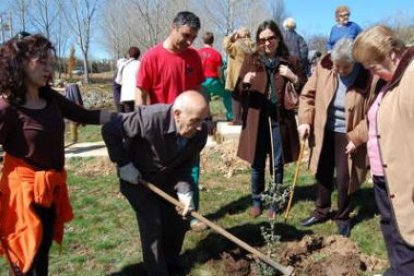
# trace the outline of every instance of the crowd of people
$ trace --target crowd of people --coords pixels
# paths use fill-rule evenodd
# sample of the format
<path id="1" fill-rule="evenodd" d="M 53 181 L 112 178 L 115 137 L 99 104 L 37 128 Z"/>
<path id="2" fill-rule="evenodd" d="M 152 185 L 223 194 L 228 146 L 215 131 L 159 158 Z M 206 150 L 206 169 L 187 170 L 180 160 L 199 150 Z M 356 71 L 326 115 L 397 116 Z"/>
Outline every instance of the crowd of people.
<path id="1" fill-rule="evenodd" d="M 365 180 L 369 170 L 373 180 L 376 201 L 390 265 L 384 275 L 411 275 L 414 270 L 414 225 L 410 218 L 414 213 L 414 176 L 408 165 L 413 162 L 414 146 L 411 140 L 414 98 L 410 90 L 414 85 L 414 48 L 407 47 L 389 27 L 376 26 L 363 30 L 356 23 L 349 21 L 350 9 L 344 5 L 335 10 L 336 23 L 332 28 L 324 54 L 308 50 L 305 40 L 296 31 L 296 21 L 287 17 L 282 27 L 272 20 L 265 20 L 258 26 L 253 40 L 248 29 L 241 27 L 225 37 L 223 43 L 226 59 L 214 47 L 214 33 L 207 31 L 202 35 L 203 47 L 197 50 L 192 45 L 201 27 L 200 19 L 193 12 L 179 12 L 171 23 L 169 35 L 161 42 L 145 52 L 140 60 L 140 48 L 130 47 L 127 58 L 118 61 L 112 88 L 117 112 L 84 109 L 78 100 L 68 100 L 50 87 L 55 59 L 55 49 L 48 39 L 38 34 L 20 33 L 0 46 L 0 143 L 5 151 L 0 184 L 0 252 L 9 262 L 11 275 L 48 275 L 49 251 L 53 240 L 62 243 L 64 225 L 74 217 L 68 195 L 64 162 L 64 118 L 79 124 L 103 124 L 102 135 L 107 146 L 110 160 L 116 164 L 121 191 L 136 213 L 144 263 L 148 275 L 176 275 L 182 269 L 179 257 L 187 229 L 202 231 L 207 227 L 189 215 L 191 211 L 199 209 L 200 154 L 213 127 L 209 105 L 212 94 L 223 98 L 226 119 L 230 124 L 242 125 L 237 156 L 251 164 L 251 217 L 256 218 L 263 213 L 262 195 L 265 190 L 266 161 L 269 156 L 271 181 L 275 186 L 284 184 L 284 165 L 298 160 L 300 140 L 307 139 L 310 150 L 310 168 L 315 177 L 317 190 L 314 211 L 299 223 L 304 228 L 333 219 L 337 224 L 339 234 L 349 238 L 352 227 L 352 210 L 354 194 Z M 184 209 L 178 210 L 142 185 L 141 181 L 150 181 L 183 204 Z M 335 187 L 338 191 L 337 209 L 332 211 L 331 196 Z M 279 210 L 271 205 L 267 212 L 268 219 L 274 219 Z M 300 95 L 298 103 L 291 103 L 292 90 Z"/>

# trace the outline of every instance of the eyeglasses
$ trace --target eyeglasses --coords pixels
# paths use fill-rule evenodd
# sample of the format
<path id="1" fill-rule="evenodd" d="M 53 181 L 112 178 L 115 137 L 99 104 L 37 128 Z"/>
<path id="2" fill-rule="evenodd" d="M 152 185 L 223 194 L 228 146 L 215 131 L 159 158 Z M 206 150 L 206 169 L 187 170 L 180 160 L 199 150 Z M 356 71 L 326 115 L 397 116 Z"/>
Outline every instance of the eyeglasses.
<path id="1" fill-rule="evenodd" d="M 277 37 L 275 36 L 268 36 L 270 37 L 260 38 L 259 39 L 259 43 L 261 44 L 265 44 L 267 42 L 272 43 L 270 42 L 274 42 L 272 41 L 277 39 Z"/>
<path id="2" fill-rule="evenodd" d="M 339 17 L 349 17 L 350 15 L 350 13 L 345 13 L 341 14 L 338 14 Z"/>

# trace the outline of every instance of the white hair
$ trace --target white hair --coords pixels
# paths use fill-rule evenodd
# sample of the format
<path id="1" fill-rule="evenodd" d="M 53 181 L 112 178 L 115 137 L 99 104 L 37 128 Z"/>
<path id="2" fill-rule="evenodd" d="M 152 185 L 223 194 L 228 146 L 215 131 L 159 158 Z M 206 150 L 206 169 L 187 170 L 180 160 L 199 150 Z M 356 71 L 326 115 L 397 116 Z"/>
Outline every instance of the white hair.
<path id="1" fill-rule="evenodd" d="M 351 63 L 355 63 L 352 55 L 353 39 L 347 38 L 342 38 L 336 42 L 332 50 L 331 55 L 331 60 L 334 61 L 343 61 Z"/>
<path id="2" fill-rule="evenodd" d="M 295 20 L 291 17 L 286 18 L 283 22 L 283 26 L 285 30 L 295 30 L 296 28 L 296 24 Z"/>

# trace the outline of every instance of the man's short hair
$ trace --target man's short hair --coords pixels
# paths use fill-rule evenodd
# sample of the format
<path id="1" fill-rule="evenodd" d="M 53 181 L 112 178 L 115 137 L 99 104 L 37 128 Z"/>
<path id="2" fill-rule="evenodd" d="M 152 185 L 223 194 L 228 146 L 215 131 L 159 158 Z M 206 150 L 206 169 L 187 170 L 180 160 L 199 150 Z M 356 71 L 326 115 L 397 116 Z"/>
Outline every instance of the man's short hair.
<path id="1" fill-rule="evenodd" d="M 128 53 L 128 54 L 130 58 L 138 59 L 140 55 L 140 49 L 137 47 L 133 46 L 129 48 Z"/>
<path id="2" fill-rule="evenodd" d="M 186 25 L 190 27 L 191 28 L 198 30 L 201 28 L 200 18 L 193 13 L 188 11 L 180 11 L 176 16 L 173 21 L 173 25 L 174 23 L 177 27 Z"/>
<path id="3" fill-rule="evenodd" d="M 202 38 L 204 44 L 211 45 L 214 43 L 214 34 L 212 32 L 208 32 L 209 31 L 205 32 L 205 33 Z"/>

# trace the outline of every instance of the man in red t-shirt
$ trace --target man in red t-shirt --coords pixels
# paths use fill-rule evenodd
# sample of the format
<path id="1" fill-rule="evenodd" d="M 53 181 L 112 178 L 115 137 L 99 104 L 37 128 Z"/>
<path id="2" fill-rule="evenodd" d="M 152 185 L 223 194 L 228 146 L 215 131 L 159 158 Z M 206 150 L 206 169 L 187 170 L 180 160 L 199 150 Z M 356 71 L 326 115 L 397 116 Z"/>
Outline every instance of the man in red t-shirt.
<path id="1" fill-rule="evenodd" d="M 206 32 L 203 36 L 204 47 L 198 51 L 201 58 L 204 74 L 206 78 L 202 85 L 203 91 L 209 103 L 212 95 L 217 95 L 223 98 L 223 102 L 226 110 L 226 119 L 229 121 L 233 120 L 232 107 L 231 97 L 231 93 L 225 91 L 223 82 L 221 78 L 222 74 L 221 70 L 223 63 L 222 58 L 219 52 L 213 48 L 214 39 L 214 35 L 210 32 Z"/>
<path id="2" fill-rule="evenodd" d="M 194 40 L 197 36 L 200 26 L 199 18 L 190 12 L 180 12 L 174 20 L 171 26 L 171 31 L 166 40 L 150 49 L 143 56 L 137 78 L 137 85 L 136 105 L 162 103 L 172 103 L 178 95 L 184 91 L 191 90 L 201 91 L 201 84 L 204 80 L 204 77 L 200 58 L 196 50 L 190 47 Z"/>

